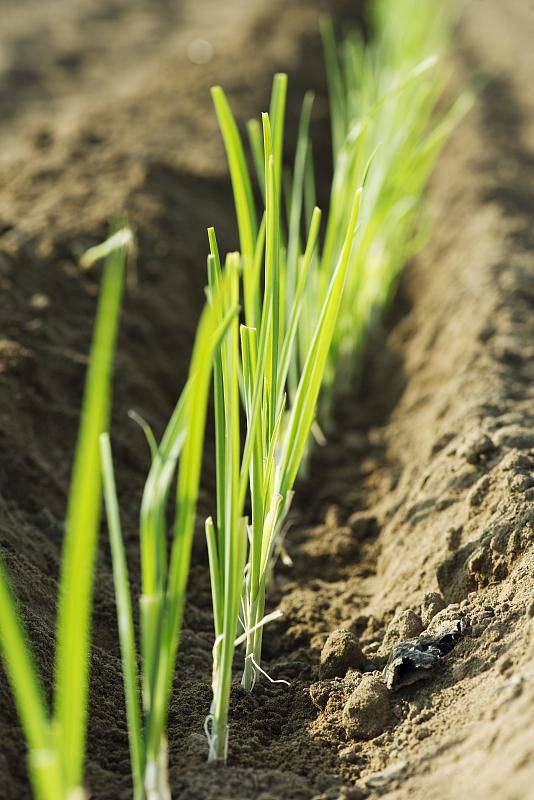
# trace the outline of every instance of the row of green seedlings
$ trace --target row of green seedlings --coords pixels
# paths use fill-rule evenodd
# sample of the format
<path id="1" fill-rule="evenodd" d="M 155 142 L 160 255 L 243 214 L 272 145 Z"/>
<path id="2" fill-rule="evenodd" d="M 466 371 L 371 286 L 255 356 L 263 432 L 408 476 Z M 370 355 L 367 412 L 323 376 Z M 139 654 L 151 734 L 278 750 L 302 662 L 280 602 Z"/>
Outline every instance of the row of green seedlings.
<path id="1" fill-rule="evenodd" d="M 206 726 L 211 760 L 225 760 L 228 746 L 228 708 L 235 646 L 245 643 L 243 686 L 250 692 L 261 674 L 262 627 L 277 614 L 265 614 L 266 592 L 299 469 L 307 453 L 319 398 L 321 419 L 326 426 L 338 375 L 353 374 L 367 329 L 390 299 L 400 267 L 421 241 L 421 196 L 436 156 L 466 105 L 463 99 L 445 114 L 434 113 L 447 76 L 439 61 L 448 38 L 448 19 L 442 3 L 431 13 L 425 0 L 376 0 L 374 45 L 365 47 L 357 36 L 348 36 L 339 54 L 328 22 L 323 29 L 331 98 L 335 170 L 323 248 L 319 253 L 320 211 L 316 208 L 309 126 L 313 96 L 305 96 L 292 175 L 283 172 L 282 161 L 287 76 L 275 76 L 269 113 L 247 127 L 265 212 L 258 223 L 243 143 L 223 91 L 217 87 L 212 93 L 226 147 L 235 199 L 241 252 L 228 255 L 223 269 L 214 230 L 209 231 L 208 300 L 197 331 L 188 380 L 159 446 L 143 422 L 153 457 L 143 496 L 140 523 L 142 591 L 139 599 L 141 655 L 137 657 L 130 593 L 108 434 L 110 376 L 129 232 L 123 229 L 86 255 L 86 264 L 107 256 L 88 376 L 68 509 L 57 631 L 57 661 L 54 712 L 50 714 L 6 574 L 0 569 L 0 637 L 4 657 L 30 750 L 30 772 L 37 799 L 82 798 L 92 580 L 100 504 L 100 467 L 103 475 L 115 583 L 135 800 L 169 799 L 166 728 L 176 656 L 179 644 L 196 511 L 209 387 L 213 370 L 216 447 L 217 516 L 206 521 L 215 631 L 212 705 Z M 170 551 L 167 544 L 167 507 L 177 468 L 176 507 Z M 354 244 L 362 184 L 366 183 L 356 245 Z M 240 432 L 240 405 L 245 409 L 246 431 Z M 242 300 L 244 324 L 239 325 L 239 305 Z"/>
<path id="2" fill-rule="evenodd" d="M 320 254 L 318 244 L 321 211 L 316 207 L 309 130 L 313 95 L 304 97 L 293 172 L 283 175 L 282 162 L 287 75 L 275 75 L 269 113 L 247 125 L 251 152 L 265 211 L 258 221 L 246 155 L 240 133 L 222 88 L 211 91 L 226 148 L 234 195 L 241 252 L 228 254 L 223 270 L 214 229 L 209 229 L 208 300 L 212 309 L 217 298 L 219 323 L 228 320 L 228 328 L 213 355 L 217 508 L 215 517 L 206 521 L 215 634 L 213 672 L 213 699 L 206 725 L 210 760 L 227 760 L 228 714 L 235 646 L 245 644 L 242 686 L 250 692 L 259 676 L 267 676 L 261 666 L 263 626 L 278 614 L 265 614 L 267 588 L 300 466 L 307 453 L 321 388 L 326 410 L 330 408 L 338 371 L 346 374 L 358 355 L 374 315 L 388 304 L 402 263 L 422 242 L 420 213 L 422 193 L 436 157 L 464 108 L 460 102 L 429 127 L 429 119 L 444 88 L 444 73 L 437 72 L 437 53 L 445 45 L 444 17 L 422 8 L 419 0 L 405 0 L 414 10 L 422 10 L 408 50 L 392 47 L 392 32 L 400 20 L 377 5 L 377 45 L 369 52 L 357 36 L 347 39 L 338 61 L 331 25 L 326 21 L 323 32 L 332 101 L 334 176 L 324 246 Z M 159 773 L 157 797 L 165 797 L 165 724 L 160 720 L 160 754 L 138 759 L 137 775 L 144 775 L 145 791 L 153 784 L 146 778 Z M 372 198 L 354 247 L 362 188 L 365 183 L 365 214 L 368 191 Z M 235 309 L 242 299 L 244 323 L 240 325 Z M 245 411 L 246 429 L 240 432 L 240 406 Z M 159 550 L 164 553 L 164 527 L 162 523 Z M 181 562 L 189 564 L 190 541 Z M 140 739 L 140 727 L 131 739 Z"/>
<path id="3" fill-rule="evenodd" d="M 228 716 L 234 649 L 242 641 L 247 644 L 243 685 L 250 691 L 261 668 L 261 628 L 269 618 L 264 614 L 267 579 L 278 532 L 288 510 L 301 459 L 306 447 L 341 298 L 355 231 L 361 191 L 356 192 L 342 256 L 334 273 L 290 412 L 285 388 L 307 277 L 314 257 L 321 213 L 315 209 L 302 262 L 296 301 L 289 310 L 283 301 L 280 244 L 280 203 L 273 144 L 279 134 L 263 114 L 266 211 L 254 258 L 249 262 L 237 252 L 228 255 L 222 267 L 214 229 L 209 229 L 208 300 L 194 346 L 190 377 L 159 447 L 146 429 L 152 448 L 152 465 L 142 499 L 140 532 L 142 573 L 142 592 L 140 603 L 142 701 L 138 695 L 137 659 L 130 594 L 108 436 L 101 437 L 104 486 L 112 550 L 135 797 L 162 800 L 170 797 L 167 772 L 167 718 L 185 600 L 198 491 L 210 374 L 213 368 L 215 428 L 217 514 L 206 521 L 215 631 L 213 678 L 213 701 L 207 724 L 210 760 L 226 760 L 228 737 Z M 167 559 L 166 512 L 169 492 L 178 460 L 179 464 L 173 542 Z M 273 96 L 286 89 L 286 76 L 276 76 Z M 244 318 L 256 325 L 240 324 L 238 315 L 240 296 L 244 297 Z M 240 432 L 241 404 L 246 415 L 246 432 Z M 243 511 L 248 500 L 251 512 L 250 523 Z M 283 116 L 279 115 L 276 124 L 283 126 Z"/>
<path id="4" fill-rule="evenodd" d="M 328 428 L 334 393 L 353 389 L 367 332 L 389 305 L 402 265 L 423 243 L 428 229 L 422 218 L 423 192 L 439 152 L 472 101 L 464 95 L 446 111 L 435 111 L 449 76 L 441 61 L 450 36 L 450 15 L 445 2 L 433 8 L 421 0 L 379 0 L 374 6 L 375 44 L 365 45 L 358 33 L 347 36 L 339 55 L 330 20 L 325 20 L 322 30 L 330 90 L 334 172 L 322 251 L 317 243 L 321 212 L 315 206 L 313 158 L 309 134 L 313 95 L 308 92 L 303 101 L 293 170 L 282 173 L 283 132 L 287 79 L 283 74 L 274 77 L 269 114 L 247 123 L 249 145 L 265 210 L 258 224 L 244 146 L 223 89 L 216 87 L 212 93 L 228 159 L 240 237 L 245 324 L 233 338 L 216 356 L 214 383 L 217 467 L 217 525 L 211 519 L 206 523 L 215 627 L 213 701 L 208 724 L 210 759 L 226 759 L 229 693 L 232 677 L 232 660 L 236 644 L 246 642 L 242 686 L 249 692 L 260 675 L 270 679 L 261 666 L 263 628 L 278 612 L 265 615 L 266 591 L 281 541 L 297 475 L 309 453 L 310 431 L 322 432 L 316 421 L 318 400 L 321 427 Z M 210 229 L 209 286 L 214 289 L 221 273 L 215 233 Z M 247 423 L 244 448 L 240 450 L 239 419 L 233 404 L 238 402 L 238 374 Z M 231 255 L 225 268 L 238 272 L 237 255 Z M 240 518 L 246 497 L 251 519 Z"/>

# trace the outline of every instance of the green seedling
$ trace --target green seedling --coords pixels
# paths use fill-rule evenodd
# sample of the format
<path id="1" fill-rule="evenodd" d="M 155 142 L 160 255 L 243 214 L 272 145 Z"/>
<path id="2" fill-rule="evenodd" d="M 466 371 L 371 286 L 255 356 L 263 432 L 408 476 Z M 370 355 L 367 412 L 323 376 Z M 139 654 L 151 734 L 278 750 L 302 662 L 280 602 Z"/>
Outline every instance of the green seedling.
<path id="1" fill-rule="evenodd" d="M 81 800 L 86 797 L 83 785 L 87 719 L 90 638 L 94 567 L 100 518 L 101 494 L 101 472 L 99 436 L 108 426 L 110 409 L 112 369 L 124 281 L 127 248 L 131 240 L 131 231 L 122 228 L 104 244 L 86 252 L 81 265 L 89 267 L 102 256 L 106 259 L 85 387 L 80 426 L 69 495 L 61 569 L 56 648 L 56 674 L 54 688 L 54 709 L 50 709 L 45 701 L 40 674 L 4 567 L 0 561 L 0 645 L 28 747 L 30 776 L 36 800 Z"/>

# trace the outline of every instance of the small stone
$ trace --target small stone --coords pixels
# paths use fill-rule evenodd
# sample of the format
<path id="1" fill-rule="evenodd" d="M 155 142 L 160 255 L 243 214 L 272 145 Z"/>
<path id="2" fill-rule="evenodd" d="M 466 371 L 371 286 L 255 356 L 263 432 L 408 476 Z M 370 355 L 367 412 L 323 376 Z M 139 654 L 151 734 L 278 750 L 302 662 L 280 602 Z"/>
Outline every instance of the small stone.
<path id="1" fill-rule="evenodd" d="M 343 629 L 339 629 L 332 632 L 327 639 L 321 653 L 319 672 L 321 679 L 339 677 L 343 677 L 349 668 L 363 669 L 367 663 L 358 640 L 351 631 Z"/>
<path id="2" fill-rule="evenodd" d="M 391 715 L 391 700 L 389 692 L 380 677 L 375 674 L 364 674 L 359 684 L 348 699 L 343 710 L 343 724 L 348 737 L 352 739 L 370 739 L 381 734 L 389 722 Z"/>
<path id="3" fill-rule="evenodd" d="M 393 691 L 426 678 L 439 662 L 441 655 L 437 648 L 424 645 L 419 646 L 417 638 L 413 640 L 399 643 L 392 652 L 382 674 L 388 689 Z"/>
<path id="4" fill-rule="evenodd" d="M 421 606 L 421 618 L 424 626 L 427 627 L 434 616 L 444 609 L 446 606 L 445 600 L 441 594 L 437 592 L 428 592 L 424 597 Z"/>
<path id="5" fill-rule="evenodd" d="M 423 625 L 420 617 L 411 608 L 400 612 L 397 612 L 387 627 L 383 645 L 385 647 L 389 647 L 394 645 L 400 641 L 413 638 L 419 635 L 423 630 Z"/>

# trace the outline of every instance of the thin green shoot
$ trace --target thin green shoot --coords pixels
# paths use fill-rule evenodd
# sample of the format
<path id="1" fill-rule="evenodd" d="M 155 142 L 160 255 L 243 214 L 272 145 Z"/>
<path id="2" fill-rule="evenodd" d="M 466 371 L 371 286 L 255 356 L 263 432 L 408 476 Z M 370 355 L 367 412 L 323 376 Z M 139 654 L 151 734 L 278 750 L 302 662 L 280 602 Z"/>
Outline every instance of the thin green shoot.
<path id="1" fill-rule="evenodd" d="M 86 268 L 102 257 L 106 259 L 86 381 L 73 473 L 69 495 L 61 573 L 56 652 L 55 708 L 52 714 L 44 698 L 40 677 L 24 625 L 20 617 L 5 569 L 0 562 L 0 645 L 29 750 L 29 768 L 34 794 L 37 800 L 70 800 L 84 796 L 83 779 L 86 734 L 93 574 L 99 524 L 101 492 L 101 470 L 98 438 L 108 424 L 110 406 L 112 370 L 125 274 L 126 252 L 131 239 L 130 231 L 122 228 L 103 244 L 87 252 L 83 260 Z"/>

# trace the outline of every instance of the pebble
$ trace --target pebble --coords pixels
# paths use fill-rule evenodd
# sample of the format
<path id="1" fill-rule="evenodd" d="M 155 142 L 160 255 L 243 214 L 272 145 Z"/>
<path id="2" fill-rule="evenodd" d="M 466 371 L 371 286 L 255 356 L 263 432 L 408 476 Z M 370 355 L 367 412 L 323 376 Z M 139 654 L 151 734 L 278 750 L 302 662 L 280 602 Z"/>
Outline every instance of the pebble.
<path id="1" fill-rule="evenodd" d="M 360 682 L 347 701 L 343 710 L 343 724 L 348 737 L 352 739 L 370 739 L 379 735 L 389 723 L 391 715 L 391 700 L 390 695 L 385 685 L 379 676 L 375 674 L 364 674 Z"/>
<path id="2" fill-rule="evenodd" d="M 363 669 L 366 664 L 366 658 L 361 648 L 359 641 L 351 631 L 344 629 L 339 629 L 334 631 L 329 635 L 321 652 L 319 673 L 321 679 L 339 677 L 343 677 L 349 668 Z"/>

